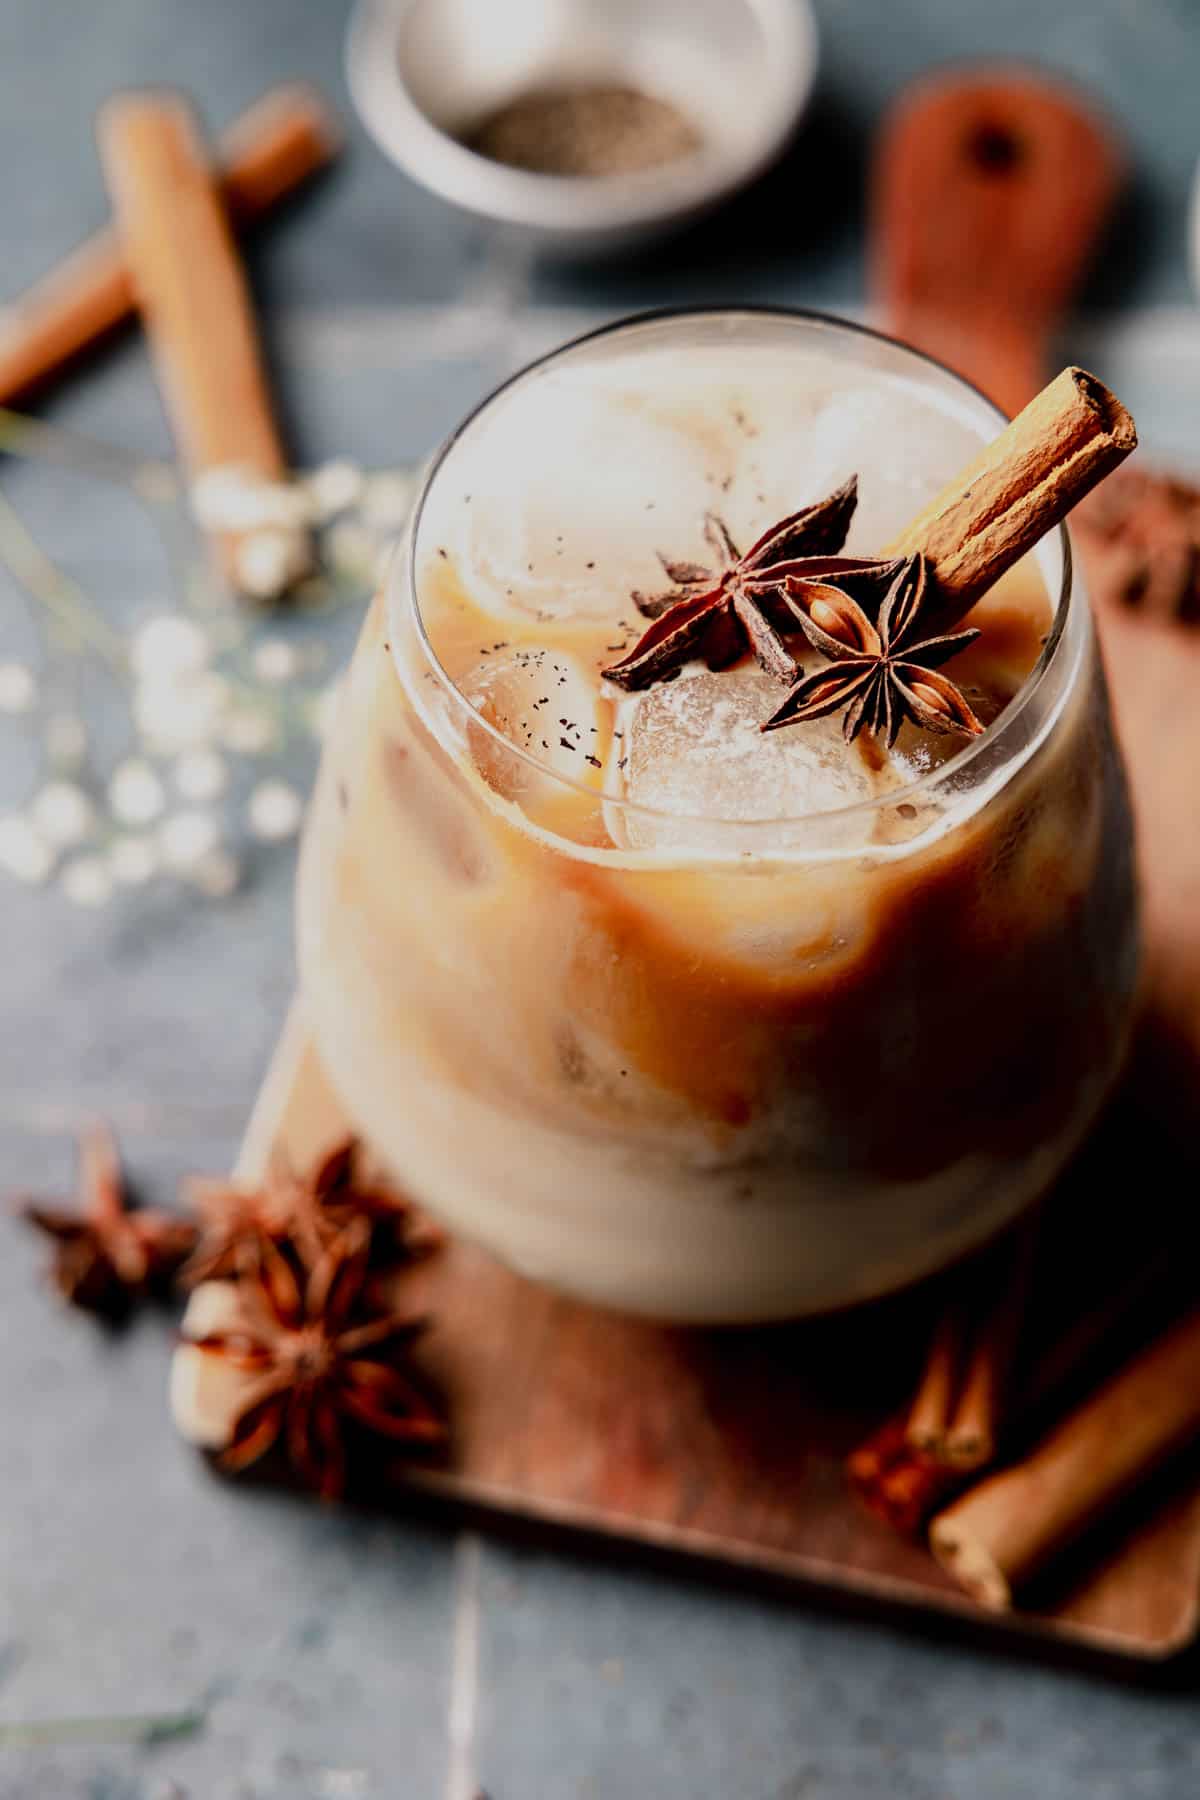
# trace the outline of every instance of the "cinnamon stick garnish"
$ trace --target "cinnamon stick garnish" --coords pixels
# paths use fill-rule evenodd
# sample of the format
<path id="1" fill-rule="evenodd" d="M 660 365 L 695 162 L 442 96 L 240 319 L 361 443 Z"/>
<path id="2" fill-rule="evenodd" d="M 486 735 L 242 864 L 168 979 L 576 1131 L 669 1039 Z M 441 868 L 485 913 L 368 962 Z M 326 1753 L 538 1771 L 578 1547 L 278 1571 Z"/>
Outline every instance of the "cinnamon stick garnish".
<path id="1" fill-rule="evenodd" d="M 284 479 L 286 463 L 273 412 L 246 281 L 192 114 L 180 97 L 167 93 L 134 93 L 110 99 L 99 116 L 98 137 L 117 222 L 176 438 L 191 476 L 226 468 L 270 482 Z M 295 527 L 281 549 L 280 586 L 309 569 L 312 551 L 306 533 Z M 214 541 L 223 571 L 235 587 L 247 585 L 240 559 L 247 540 L 245 533 L 223 532 Z"/>
<path id="2" fill-rule="evenodd" d="M 1002 574 L 1025 554 L 1137 446 L 1136 429 L 1126 409 L 1096 377 L 1077 367 L 1067 367 L 888 546 L 887 555 L 924 554 L 929 562 L 939 626 L 949 625 L 965 615 Z"/>
<path id="3" fill-rule="evenodd" d="M 108 227 L 86 240 L 65 260 L 6 308 L 0 320 L 0 406 L 22 401 L 67 364 L 133 315 L 136 309 L 133 281 L 117 231 Z M 218 173 L 222 197 L 234 226 L 244 229 L 328 163 L 340 147 L 337 126 L 322 97 L 311 87 L 296 82 L 272 90 L 240 117 L 220 141 L 221 166 Z"/>
<path id="4" fill-rule="evenodd" d="M 1045 1438 L 1027 1459 L 979 1484 L 937 1516 L 930 1527 L 930 1543 L 941 1564 L 983 1605 L 1000 1610 L 1012 1607 L 1014 1594 L 1067 1543 L 1072 1543 L 1137 1484 L 1200 1433 L 1200 1309 L 1196 1310 L 1132 1361 Z"/>

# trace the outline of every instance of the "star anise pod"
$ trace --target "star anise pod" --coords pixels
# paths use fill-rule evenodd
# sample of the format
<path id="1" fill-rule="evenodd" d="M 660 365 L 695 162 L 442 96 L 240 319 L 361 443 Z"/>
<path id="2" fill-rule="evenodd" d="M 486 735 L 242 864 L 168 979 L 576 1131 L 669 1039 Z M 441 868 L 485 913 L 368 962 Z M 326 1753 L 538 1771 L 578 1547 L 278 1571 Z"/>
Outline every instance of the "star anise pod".
<path id="1" fill-rule="evenodd" d="M 79 1210 L 72 1211 L 30 1200 L 20 1207 L 21 1216 L 55 1241 L 50 1277 L 61 1295 L 70 1303 L 114 1320 L 126 1317 L 138 1297 L 165 1289 L 176 1270 L 196 1245 L 195 1225 L 171 1213 L 145 1208 L 130 1210 L 117 1147 L 111 1128 L 98 1121 L 81 1134 L 79 1166 Z"/>
<path id="2" fill-rule="evenodd" d="M 1200 488 L 1176 479 L 1130 466 L 1101 483 L 1077 509 L 1072 519 L 1072 532 L 1084 549 L 1091 589 L 1098 598 L 1112 598 L 1160 619 L 1200 622 Z"/>
<path id="3" fill-rule="evenodd" d="M 602 671 L 608 679 L 631 692 L 669 678 L 693 657 L 702 657 L 712 670 L 728 667 L 749 648 L 764 669 L 786 683 L 794 680 L 798 669 L 780 634 L 797 626 L 784 590 L 788 576 L 802 573 L 805 559 L 832 556 L 843 546 L 857 502 L 857 482 L 854 476 L 828 498 L 786 518 L 764 532 L 744 555 L 739 553 L 724 524 L 713 513 L 705 516 L 704 535 L 714 554 L 715 568 L 659 557 L 674 587 L 653 596 L 634 591 L 633 602 L 653 623 L 626 657 Z"/>
<path id="4" fill-rule="evenodd" d="M 186 1186 L 187 1197 L 202 1222 L 199 1243 L 179 1274 L 180 1285 L 190 1289 L 203 1281 L 238 1275 L 242 1244 L 262 1236 L 277 1244 L 290 1241 L 310 1267 L 352 1219 L 365 1217 L 370 1228 L 370 1266 L 376 1273 L 416 1259 L 436 1248 L 440 1240 L 432 1228 L 416 1219 L 412 1207 L 401 1195 L 367 1176 L 360 1144 L 350 1137 L 331 1150 L 303 1177 L 278 1158 L 262 1184 L 252 1188 L 223 1179 L 194 1178 Z"/>
<path id="5" fill-rule="evenodd" d="M 919 554 L 904 560 L 890 582 L 875 624 L 844 584 L 792 578 L 787 583 L 800 627 L 816 649 L 836 666 L 803 674 L 776 713 L 762 727 L 765 731 L 843 711 L 843 734 L 850 743 L 864 728 L 891 747 L 905 717 L 931 732 L 976 734 L 985 729 L 960 690 L 937 668 L 981 635 L 976 629 L 919 639 L 920 614 L 928 587 L 925 558 Z"/>
<path id="6" fill-rule="evenodd" d="M 231 1472 L 243 1471 L 280 1443 L 294 1472 L 326 1498 L 337 1498 L 345 1488 L 348 1443 L 356 1431 L 413 1446 L 429 1446 L 444 1440 L 447 1426 L 419 1377 L 406 1363 L 408 1349 L 427 1326 L 423 1318 L 409 1318 L 378 1301 L 369 1282 L 370 1226 L 359 1216 L 339 1231 L 311 1268 L 263 1236 L 242 1241 L 239 1280 L 230 1286 L 230 1314 L 222 1327 L 185 1340 L 185 1348 L 222 1361 L 244 1381 L 232 1430 L 218 1460 Z"/>

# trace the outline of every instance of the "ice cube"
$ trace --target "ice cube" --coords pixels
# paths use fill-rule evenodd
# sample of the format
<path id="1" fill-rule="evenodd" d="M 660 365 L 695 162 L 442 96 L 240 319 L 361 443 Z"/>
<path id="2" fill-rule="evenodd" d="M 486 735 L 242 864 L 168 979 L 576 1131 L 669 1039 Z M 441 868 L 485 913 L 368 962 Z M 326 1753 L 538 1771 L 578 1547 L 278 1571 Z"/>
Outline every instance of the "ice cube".
<path id="1" fill-rule="evenodd" d="M 878 383 L 869 387 L 842 389 L 818 404 L 789 436 L 783 429 L 783 395 L 757 437 L 747 442 L 745 461 L 735 480 L 739 493 L 755 492 L 764 525 L 829 493 L 852 474 L 859 476 L 859 504 L 846 548 L 852 554 L 877 554 L 948 481 L 979 452 L 980 434 L 955 415 L 933 407 L 905 385 Z"/>
<path id="2" fill-rule="evenodd" d="M 714 673 L 698 665 L 686 669 L 677 679 L 639 693 L 623 709 L 615 736 L 610 788 L 660 816 L 610 805 L 611 829 L 621 842 L 638 849 L 663 848 L 728 854 L 783 849 L 797 834 L 784 824 L 769 832 L 738 831 L 718 822 L 795 821 L 874 798 L 880 784 L 857 751 L 845 745 L 838 718 L 817 720 L 766 734 L 759 727 L 778 706 L 785 690 L 770 676 L 753 665 Z"/>
<path id="3" fill-rule="evenodd" d="M 627 389 L 610 393 L 564 376 L 534 386 L 514 398 L 495 424 L 462 443 L 454 480 L 431 494 L 418 548 L 419 558 L 448 548 L 475 602 L 500 618 L 518 616 L 557 620 L 616 620 L 628 610 L 630 590 L 666 586 L 658 551 L 678 558 L 703 554 L 702 521 L 712 493 L 704 444 L 682 419 L 654 412 L 641 394 Z"/>
<path id="4" fill-rule="evenodd" d="M 654 355 L 609 367 L 560 368 L 516 388 L 469 426 L 427 498 L 417 546 L 418 562 L 427 568 L 440 549 L 446 551 L 473 600 L 498 616 L 608 622 L 626 616 L 630 590 L 657 591 L 666 587 L 659 552 L 678 562 L 711 562 L 703 534 L 705 513 L 716 510 L 743 548 L 778 518 L 822 498 L 852 473 L 860 476 L 860 505 L 849 547 L 877 552 L 979 448 L 980 420 L 931 401 L 913 384 L 858 365 L 844 367 L 813 356 L 748 356 L 731 369 L 727 345 L 675 356 Z"/>
<path id="5" fill-rule="evenodd" d="M 534 759 L 547 776 L 507 752 L 490 734 L 475 729 L 469 736 L 476 765 L 493 787 L 507 798 L 522 800 L 554 774 L 598 788 L 608 747 L 605 722 L 609 706 L 601 701 L 597 682 L 576 659 L 561 650 L 526 645 L 489 656 L 459 682 L 460 691 L 477 713 L 514 745 Z"/>

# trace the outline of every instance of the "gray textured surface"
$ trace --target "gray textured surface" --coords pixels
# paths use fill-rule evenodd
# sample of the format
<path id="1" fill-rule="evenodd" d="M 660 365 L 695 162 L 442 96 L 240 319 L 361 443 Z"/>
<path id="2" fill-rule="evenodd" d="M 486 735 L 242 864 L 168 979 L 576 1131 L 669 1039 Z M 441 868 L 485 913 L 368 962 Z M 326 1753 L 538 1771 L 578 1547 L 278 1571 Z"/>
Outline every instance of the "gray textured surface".
<path id="1" fill-rule="evenodd" d="M 494 1800 L 726 1797 L 730 1800 L 1008 1800 L 1186 1800 L 1200 1789 L 1196 1659 L 1156 1677 L 1069 1669 L 908 1624 L 836 1616 L 815 1600 L 771 1601 L 586 1554 L 462 1536 L 437 1523 L 327 1515 L 292 1498 L 219 1485 L 173 1438 L 162 1400 L 169 1328 L 153 1317 L 115 1343 L 54 1312 L 31 1281 L 37 1251 L 3 1221 L 0 1228 L 0 1724 L 202 1709 L 203 1728 L 157 1747 L 83 1741 L 0 1752 L 0 1800 L 355 1800 L 356 1796 L 465 1800 L 481 1783 Z M 1121 110 L 1139 159 L 1135 202 L 1093 286 L 1092 303 L 1141 307 L 1186 301 L 1183 221 L 1200 85 L 1200 29 L 1191 0 L 997 4 L 985 12 L 946 0 L 824 0 L 825 70 L 819 111 L 786 171 L 738 213 L 630 270 L 533 272 L 402 181 L 357 137 L 346 167 L 266 239 L 255 260 L 298 446 L 305 460 L 342 449 L 372 464 L 418 455 L 516 359 L 574 325 L 619 309 L 685 297 L 860 301 L 857 177 L 863 134 L 884 96 L 931 59 L 990 50 L 1034 54 L 1083 76 Z M 263 856 L 245 893 L 223 907 L 150 896 L 89 916 L 49 894 L 2 887 L 0 1096 L 5 1185 L 54 1189 L 70 1179 L 67 1129 L 85 1108 L 117 1118 L 136 1174 L 163 1196 L 183 1170 L 226 1164 L 290 989 L 289 856 Z M 169 78 L 191 86 L 218 123 L 274 78 L 308 73 L 340 93 L 341 7 L 330 0 L 8 1 L 0 10 L 0 229 L 6 289 L 30 279 L 103 212 L 90 138 L 93 105 L 119 81 Z M 1200 334 L 1177 312 L 1072 335 L 1132 402 L 1162 449 L 1194 459 Z M 6 479 L 116 619 L 134 618 L 162 577 L 98 489 L 62 499 L 25 471 Z M 164 447 L 163 424 L 139 348 L 130 343 L 53 403 L 63 421 L 145 449 Z"/>

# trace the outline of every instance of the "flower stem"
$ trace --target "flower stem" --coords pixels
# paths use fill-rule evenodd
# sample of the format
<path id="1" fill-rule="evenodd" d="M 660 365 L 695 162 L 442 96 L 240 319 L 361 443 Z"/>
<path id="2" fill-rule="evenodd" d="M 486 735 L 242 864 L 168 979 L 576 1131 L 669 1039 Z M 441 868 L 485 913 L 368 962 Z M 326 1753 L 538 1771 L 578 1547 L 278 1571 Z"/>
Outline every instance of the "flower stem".
<path id="1" fill-rule="evenodd" d="M 194 1733 L 204 1727 L 206 1717 L 201 1711 L 89 1718 L 70 1718 L 20 1723 L 0 1724 L 0 1749 L 43 1747 L 72 1742 L 130 1743 L 147 1745 Z"/>
<path id="2" fill-rule="evenodd" d="M 180 497 L 180 483 L 173 465 L 163 460 L 144 457 L 119 447 L 109 445 L 0 406 L 0 451 L 55 465 L 130 487 L 143 499 L 152 503 L 175 504 Z"/>
<path id="3" fill-rule="evenodd" d="M 33 538 L 11 502 L 0 491 L 0 559 L 18 582 L 58 621 L 74 649 L 90 648 L 121 676 L 127 672 L 128 658 L 122 637 L 90 606 L 85 592 L 49 558 Z"/>

